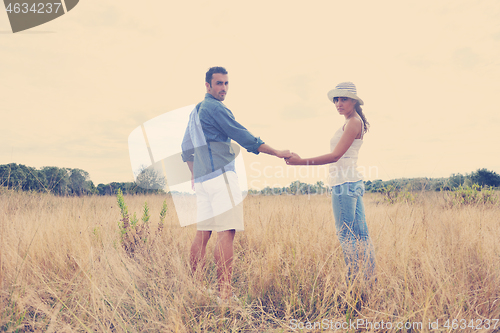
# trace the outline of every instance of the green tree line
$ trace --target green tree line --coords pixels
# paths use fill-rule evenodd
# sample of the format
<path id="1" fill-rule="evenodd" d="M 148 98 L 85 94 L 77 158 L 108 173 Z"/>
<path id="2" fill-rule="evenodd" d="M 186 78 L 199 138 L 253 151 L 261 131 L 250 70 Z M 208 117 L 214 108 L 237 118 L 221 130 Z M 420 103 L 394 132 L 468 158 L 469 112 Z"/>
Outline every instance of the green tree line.
<path id="1" fill-rule="evenodd" d="M 469 174 L 453 174 L 447 178 L 404 178 L 385 181 L 380 180 L 368 181 L 365 182 L 365 190 L 368 192 L 385 192 L 388 188 L 397 189 L 406 189 L 410 191 L 451 191 L 462 186 L 469 186 L 477 185 L 481 187 L 486 187 L 496 188 L 500 186 L 500 175 L 493 171 L 483 168 L 475 171 Z M 261 190 L 250 189 L 247 194 L 258 195 L 279 195 L 286 194 L 290 195 L 301 194 L 324 194 L 328 193 L 329 187 L 325 185 L 321 180 L 313 184 L 309 184 L 298 181 L 294 181 L 287 187 L 267 187 Z"/>
<path id="2" fill-rule="evenodd" d="M 470 186 L 477 185 L 481 187 L 485 187 L 496 188 L 500 186 L 500 175 L 493 171 L 482 168 L 470 173 L 464 174 L 453 174 L 447 178 L 429 178 L 425 177 L 419 178 L 404 178 L 386 181 L 378 180 L 365 182 L 365 189 L 370 192 L 384 192 L 385 189 L 390 186 L 397 188 L 405 188 L 411 191 L 451 191 L 463 186 Z"/>
<path id="3" fill-rule="evenodd" d="M 4 186 L 10 189 L 40 192 L 47 192 L 58 195 L 74 195 L 78 196 L 87 195 L 115 195 L 120 188 L 123 193 L 130 194 L 165 193 L 160 189 L 146 189 L 139 186 L 134 182 L 114 182 L 107 184 L 98 184 L 96 187 L 90 179 L 88 172 L 75 168 L 62 168 L 51 166 L 43 167 L 38 169 L 20 164 L 10 163 L 11 164 L 0 165 L 0 185 Z"/>
<path id="4" fill-rule="evenodd" d="M 250 189 L 247 194 L 256 195 L 309 195 L 313 194 L 316 195 L 325 194 L 328 192 L 328 188 L 323 181 L 318 181 L 314 184 L 310 184 L 301 182 L 297 180 L 293 182 L 287 187 L 276 187 L 272 188 L 268 186 L 261 190 Z"/>
<path id="5" fill-rule="evenodd" d="M 52 167 L 43 167 L 38 169 L 20 164 L 12 163 L 10 164 L 0 165 L 0 185 L 13 189 L 27 191 L 48 192 L 58 195 L 115 195 L 119 189 L 125 194 L 166 193 L 161 189 L 154 189 L 156 186 L 138 186 L 136 182 L 114 182 L 95 185 L 90 179 L 88 172 L 78 169 Z M 482 187 L 486 186 L 495 188 L 500 186 L 500 177 L 497 173 L 483 168 L 468 174 L 453 174 L 447 178 L 404 178 L 386 181 L 379 180 L 365 181 L 365 188 L 367 192 L 383 192 L 388 188 L 405 188 L 411 191 L 449 191 L 464 186 L 478 185 Z M 260 195 L 318 195 L 328 193 L 329 187 L 319 180 L 314 184 L 304 183 L 298 180 L 285 187 L 267 187 L 261 190 L 250 189 L 247 194 Z M 151 176 L 149 171 L 143 170 L 143 178 L 140 184 L 147 182 L 161 183 L 161 181 Z"/>

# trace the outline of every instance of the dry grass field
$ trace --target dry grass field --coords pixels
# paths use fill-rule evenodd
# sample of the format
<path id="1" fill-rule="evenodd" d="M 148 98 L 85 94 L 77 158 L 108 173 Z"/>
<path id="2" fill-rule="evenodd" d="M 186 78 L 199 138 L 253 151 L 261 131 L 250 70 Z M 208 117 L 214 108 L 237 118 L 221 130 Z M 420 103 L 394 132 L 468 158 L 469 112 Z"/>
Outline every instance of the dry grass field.
<path id="1" fill-rule="evenodd" d="M 240 301 L 219 307 L 215 295 L 206 291 L 217 288 L 213 255 L 214 240 L 210 241 L 206 267 L 201 284 L 191 277 L 188 262 L 190 245 L 195 232 L 195 227 L 179 228 L 171 199 L 167 198 L 168 212 L 163 230 L 156 231 L 164 196 L 124 196 L 130 212 L 137 212 L 140 219 L 143 204 L 147 200 L 151 213 L 150 234 L 142 252 L 130 257 L 121 245 L 118 224 L 120 213 L 115 197 L 57 197 L 46 194 L 17 193 L 3 189 L 0 193 L 0 331 L 17 332 L 288 332 L 301 329 L 305 332 L 333 331 L 354 332 L 459 332 L 500 331 L 500 282 L 500 206 L 492 205 L 446 206 L 443 193 L 421 193 L 413 203 L 384 203 L 380 194 L 367 193 L 364 199 L 368 223 L 376 253 L 378 282 L 370 288 L 361 280 L 348 287 L 345 282 L 346 269 L 334 226 L 330 198 L 326 196 L 254 196 L 245 198 L 245 231 L 237 234 L 235 240 L 234 292 Z M 359 301 L 362 293 L 366 298 L 364 302 Z"/>

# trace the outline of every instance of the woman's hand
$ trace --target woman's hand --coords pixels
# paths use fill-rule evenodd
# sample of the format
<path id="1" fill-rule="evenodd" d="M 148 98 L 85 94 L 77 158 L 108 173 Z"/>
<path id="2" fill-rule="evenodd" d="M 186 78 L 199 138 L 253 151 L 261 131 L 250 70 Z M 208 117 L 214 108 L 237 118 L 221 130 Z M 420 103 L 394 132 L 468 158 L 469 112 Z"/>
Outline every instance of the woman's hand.
<path id="1" fill-rule="evenodd" d="M 302 164 L 303 161 L 302 160 L 298 154 L 292 152 L 291 154 L 292 156 L 288 158 L 285 158 L 286 163 L 289 165 L 298 165 Z"/>

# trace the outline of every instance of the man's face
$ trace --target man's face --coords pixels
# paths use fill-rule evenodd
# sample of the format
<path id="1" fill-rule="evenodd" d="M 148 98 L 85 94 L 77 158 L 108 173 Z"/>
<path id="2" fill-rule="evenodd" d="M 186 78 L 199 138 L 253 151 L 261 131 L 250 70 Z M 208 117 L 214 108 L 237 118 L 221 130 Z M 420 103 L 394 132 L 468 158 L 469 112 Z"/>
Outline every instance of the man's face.
<path id="1" fill-rule="evenodd" d="M 216 73 L 212 75 L 212 79 L 211 84 L 205 83 L 207 89 L 207 93 L 211 94 L 213 97 L 220 101 L 224 100 L 228 90 L 228 75 L 226 74 Z"/>

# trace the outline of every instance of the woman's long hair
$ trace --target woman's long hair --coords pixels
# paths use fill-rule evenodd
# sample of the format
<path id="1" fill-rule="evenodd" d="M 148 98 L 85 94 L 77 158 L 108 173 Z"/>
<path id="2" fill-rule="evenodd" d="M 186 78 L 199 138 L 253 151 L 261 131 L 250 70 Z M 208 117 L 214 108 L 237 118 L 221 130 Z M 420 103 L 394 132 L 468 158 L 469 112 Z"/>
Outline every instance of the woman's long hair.
<path id="1" fill-rule="evenodd" d="M 364 124 L 364 132 L 365 134 L 368 130 L 370 125 L 365 116 L 359 103 L 360 102 L 356 103 L 355 108 L 356 111 L 361 118 Z"/>

